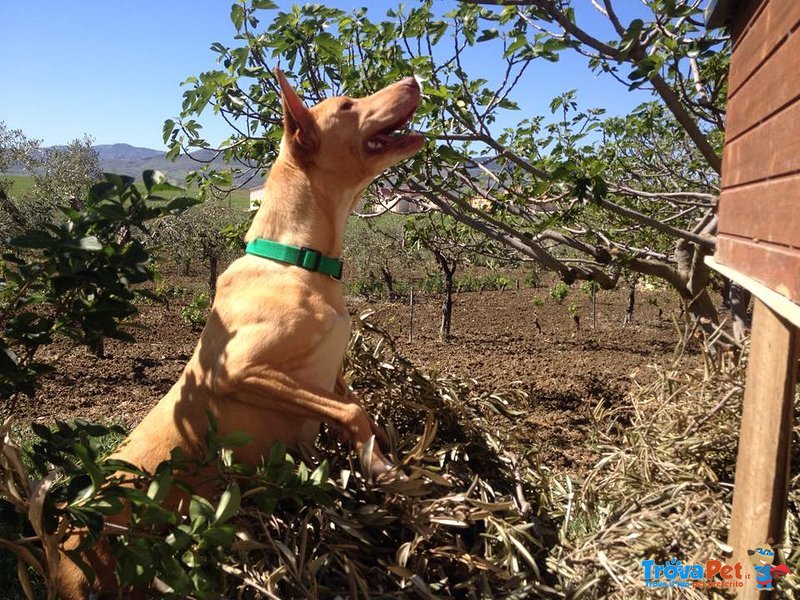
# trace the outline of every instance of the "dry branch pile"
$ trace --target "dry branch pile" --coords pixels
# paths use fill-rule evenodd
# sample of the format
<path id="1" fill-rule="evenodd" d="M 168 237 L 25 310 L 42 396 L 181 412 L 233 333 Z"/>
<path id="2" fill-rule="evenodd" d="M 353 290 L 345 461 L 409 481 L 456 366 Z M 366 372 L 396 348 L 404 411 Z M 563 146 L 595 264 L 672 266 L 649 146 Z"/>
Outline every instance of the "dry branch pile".
<path id="1" fill-rule="evenodd" d="M 323 434 L 320 455 L 334 458 L 331 467 L 335 501 L 332 506 L 316 506 L 277 512 L 267 518 L 255 511 L 245 511 L 238 523 L 249 530 L 250 550 L 232 559 L 226 568 L 248 597 L 303 598 L 520 598 L 561 596 L 546 581 L 542 569 L 547 552 L 544 526 L 517 486 L 513 456 L 504 455 L 498 433 L 481 416 L 492 411 L 486 405 L 521 403 L 525 396 L 517 390 L 503 390 L 488 394 L 475 393 L 470 383 L 425 375 L 396 353 L 389 338 L 364 321 L 352 339 L 345 375 L 382 421 L 390 423 L 389 434 L 407 477 L 376 486 L 367 480 L 336 441 L 335 435 Z M 314 455 L 305 457 L 310 464 L 319 461 Z"/>
<path id="2" fill-rule="evenodd" d="M 633 387 L 624 402 L 596 406 L 589 442 L 602 458 L 582 481 L 531 462 L 518 447 L 516 456 L 504 435 L 508 421 L 532 400 L 515 388 L 484 393 L 473 383 L 425 374 L 397 353 L 389 337 L 363 319 L 351 341 L 345 376 L 381 421 L 387 423 L 394 457 L 399 457 L 405 477 L 378 484 L 371 482 L 331 431 L 324 432 L 318 447 L 303 451 L 303 463 L 317 466 L 327 456 L 330 478 L 324 495 L 306 502 L 280 501 L 268 508 L 248 500 L 255 491 L 244 491 L 240 513 L 231 521 L 238 532 L 230 553 L 213 569 L 222 573 L 226 598 L 619 598 L 649 598 L 654 592 L 644 588 L 641 560 L 699 562 L 724 556 L 726 528 L 729 521 L 744 364 L 721 355 L 706 360 L 704 368 L 690 371 L 658 369 L 653 383 Z M 793 476 L 785 541 L 798 540 L 798 475 Z M 780 580 L 778 597 L 792 598 L 800 589 L 796 575 Z M 706 598 L 708 591 L 686 589 L 659 591 L 661 597 Z M 797 572 L 800 549 L 787 551 L 782 559 Z M 319 468 L 312 477 L 326 477 Z"/>
<path id="3" fill-rule="evenodd" d="M 558 574 L 561 590 L 569 591 L 569 597 L 612 598 L 650 598 L 655 590 L 644 589 L 642 560 L 653 559 L 662 564 L 674 556 L 685 564 L 725 558 L 730 550 L 725 542 L 729 525 L 746 357 L 734 362 L 729 355 L 706 358 L 704 367 L 693 371 L 672 370 L 657 369 L 654 383 L 632 389 L 625 404 L 617 407 L 599 406 L 595 411 L 595 433 L 602 458 L 581 484 L 556 475 L 542 477 L 540 486 L 550 492 L 545 502 L 553 519 L 561 518 L 561 539 L 546 562 L 549 569 Z M 789 516 L 783 540 L 797 540 L 800 533 L 797 520 L 798 478 L 796 473 L 791 483 Z M 715 595 L 704 589 L 656 590 L 661 598 L 707 598 Z M 775 597 L 795 598 L 800 586 L 797 576 L 781 580 Z M 800 548 L 784 553 L 783 559 L 795 572 L 800 555 Z M 718 598 L 726 595 L 715 590 Z"/>

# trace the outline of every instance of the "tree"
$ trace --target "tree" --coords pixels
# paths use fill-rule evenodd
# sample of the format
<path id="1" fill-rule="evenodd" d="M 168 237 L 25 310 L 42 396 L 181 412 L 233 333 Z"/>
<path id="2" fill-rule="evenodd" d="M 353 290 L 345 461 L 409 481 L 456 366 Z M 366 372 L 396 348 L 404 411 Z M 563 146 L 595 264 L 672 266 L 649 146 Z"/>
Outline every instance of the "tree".
<path id="1" fill-rule="evenodd" d="M 211 45 L 222 67 L 188 80 L 181 117 L 165 123 L 165 138 L 174 153 L 208 145 L 195 118 L 210 106 L 235 127 L 218 152 L 260 170 L 278 150 L 278 94 L 268 74 L 271 57 L 280 57 L 310 102 L 334 93 L 365 94 L 413 71 L 423 77 L 425 101 L 417 114 L 429 140 L 425 153 L 389 174 L 389 180 L 424 196 L 444 214 L 554 272 L 567 282 L 584 279 L 612 289 L 623 270 L 662 278 L 678 291 L 688 311 L 710 335 L 719 321 L 708 291 L 711 274 L 703 259 L 715 248 L 716 210 L 730 42 L 725 35 L 704 29 L 700 0 L 653 0 L 640 10 L 648 13 L 623 24 L 615 0 L 592 2 L 614 35 L 610 41 L 578 22 L 572 1 L 509 0 L 505 3 L 468 0 L 443 16 L 431 0 L 388 12 L 385 21 L 371 22 L 365 8 L 350 12 L 313 5 L 275 12 L 270 3 L 238 1 L 232 7 L 231 18 L 242 46 Z M 553 116 L 522 120 L 517 127 L 499 131 L 496 124 L 499 114 L 517 109 L 513 94 L 533 60 L 558 60 L 562 52 L 577 52 L 588 57 L 590 68 L 619 80 L 627 88 L 650 89 L 655 99 L 625 118 L 605 118 L 601 111 L 580 110 L 575 95 L 570 92 L 552 102 Z M 477 51 L 497 56 L 498 81 L 469 77 L 469 56 Z M 475 206 L 473 197 L 487 198 L 487 207 Z M 269 14 L 269 23 L 261 29 L 258 15 Z"/>
<path id="2" fill-rule="evenodd" d="M 9 130 L 4 122 L 0 121 L 0 173 L 6 172 L 13 166 L 18 163 L 21 157 L 34 151 L 37 147 L 37 143 L 26 138 L 21 130 Z M 25 213 L 11 198 L 11 188 L 12 184 L 9 180 L 0 178 L 0 225 L 4 231 L 18 231 L 26 225 L 27 221 Z"/>
<path id="3" fill-rule="evenodd" d="M 34 180 L 32 195 L 37 199 L 45 199 L 54 204 L 69 203 L 74 209 L 79 209 L 89 188 L 103 178 L 97 151 L 92 147 L 93 139 L 87 135 L 82 138 L 74 140 L 65 146 L 55 146 L 44 148 L 37 148 L 37 152 L 27 152 L 21 155 L 19 160 Z"/>
<path id="4" fill-rule="evenodd" d="M 33 180 L 33 187 L 22 194 L 15 193 L 7 181 L 0 181 L 0 223 L 17 232 L 32 226 L 39 226 L 64 217 L 57 207 L 68 204 L 74 209 L 82 209 L 82 202 L 90 187 L 103 179 L 98 155 L 92 146 L 92 139 L 87 136 L 73 141 L 66 145 L 42 148 L 39 141 L 28 139 L 21 130 L 8 130 L 4 123 L 0 122 L 0 173 L 12 166 L 22 167 Z"/>
<path id="5" fill-rule="evenodd" d="M 231 240 L 227 230 L 235 229 L 244 222 L 246 217 L 242 212 L 228 207 L 218 198 L 213 198 L 198 206 L 193 207 L 178 216 L 164 218 L 152 228 L 154 242 L 183 265 L 186 275 L 193 260 L 201 260 L 207 268 L 209 293 L 212 300 L 215 294 L 220 265 L 228 251 L 233 249 L 231 245 L 237 246 L 237 240 Z M 241 248 L 234 248 L 238 251 L 244 248 L 242 243 Z"/>
<path id="6" fill-rule="evenodd" d="M 471 229 L 464 226 L 454 219 L 437 211 L 432 211 L 408 218 L 406 226 L 409 241 L 421 246 L 430 252 L 434 259 L 442 279 L 442 295 L 440 339 L 447 340 L 451 335 L 454 285 L 455 274 L 458 267 L 476 256 L 484 242 L 484 238 Z"/>
<path id="7" fill-rule="evenodd" d="M 343 254 L 349 279 L 367 280 L 369 288 L 379 287 L 382 281 L 390 298 L 395 294 L 395 276 L 398 270 L 402 269 L 411 258 L 412 250 L 406 242 L 405 216 L 388 212 L 358 218 L 348 226 L 343 243 Z"/>

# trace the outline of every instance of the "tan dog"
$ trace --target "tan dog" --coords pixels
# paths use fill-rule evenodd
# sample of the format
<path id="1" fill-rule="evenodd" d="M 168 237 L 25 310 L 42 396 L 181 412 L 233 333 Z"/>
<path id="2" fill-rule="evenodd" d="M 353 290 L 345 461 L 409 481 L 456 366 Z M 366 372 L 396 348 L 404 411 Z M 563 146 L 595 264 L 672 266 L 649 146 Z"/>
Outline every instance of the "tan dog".
<path id="1" fill-rule="evenodd" d="M 248 254 L 236 260 L 219 278 L 216 298 L 200 340 L 180 379 L 134 430 L 114 456 L 151 471 L 178 446 L 191 458 L 201 455 L 210 412 L 216 417 L 221 435 L 239 431 L 249 433 L 253 442 L 237 451 L 238 460 L 254 463 L 267 454 L 276 440 L 293 447 L 314 443 L 322 421 L 332 424 L 360 452 L 373 434 L 384 437 L 341 379 L 341 366 L 350 334 L 350 322 L 340 282 L 327 274 Z M 407 124 L 418 106 L 420 91 L 414 78 L 407 78 L 363 99 L 330 98 L 308 110 L 280 71 L 276 71 L 283 99 L 284 131 L 280 152 L 265 184 L 264 200 L 245 239 L 265 239 L 295 247 L 310 248 L 328 257 L 340 257 L 347 220 L 367 185 L 388 167 L 416 153 L 422 146 L 421 134 L 391 134 Z M 88 583 L 74 564 L 64 558 L 60 575 L 61 597 L 70 600 L 88 597 Z M 108 557 L 94 556 L 88 558 L 98 571 L 104 592 L 113 589 L 113 566 Z M 391 466 L 375 444 L 370 460 L 374 474 L 385 473 Z M 313 267 L 316 254 L 308 250 L 305 265 Z"/>

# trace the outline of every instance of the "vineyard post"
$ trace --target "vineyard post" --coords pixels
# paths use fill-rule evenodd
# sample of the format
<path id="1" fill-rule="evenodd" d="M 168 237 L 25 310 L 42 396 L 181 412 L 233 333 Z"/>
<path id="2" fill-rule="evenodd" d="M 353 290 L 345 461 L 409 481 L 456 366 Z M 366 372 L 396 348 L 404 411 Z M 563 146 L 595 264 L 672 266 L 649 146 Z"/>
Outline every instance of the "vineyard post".
<path id="1" fill-rule="evenodd" d="M 409 322 L 408 341 L 411 345 L 413 341 L 414 313 L 414 297 L 413 282 L 410 287 L 409 302 Z"/>

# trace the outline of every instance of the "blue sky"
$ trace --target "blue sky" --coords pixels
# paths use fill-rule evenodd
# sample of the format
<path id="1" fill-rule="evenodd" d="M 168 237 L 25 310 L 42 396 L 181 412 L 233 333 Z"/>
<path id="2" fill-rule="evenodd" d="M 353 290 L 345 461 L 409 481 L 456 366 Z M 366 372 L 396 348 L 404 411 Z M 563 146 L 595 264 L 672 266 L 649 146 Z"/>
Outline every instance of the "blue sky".
<path id="1" fill-rule="evenodd" d="M 160 149 L 162 121 L 179 113 L 181 102 L 181 80 L 215 67 L 214 54 L 208 48 L 214 40 L 232 44 L 233 28 L 229 20 L 230 0 L 37 0 L 0 0 L 0 23 L 4 24 L 0 45 L 0 117 L 8 127 L 21 129 L 30 137 L 42 140 L 45 145 L 62 144 L 88 133 L 100 144 L 122 142 Z M 581 106 L 607 108 L 611 114 L 626 113 L 648 97 L 644 92 L 631 93 L 608 76 L 596 76 L 588 70 L 585 59 L 568 51 L 557 64 L 537 60 L 527 74 L 515 97 L 523 109 L 513 115 L 513 121 L 549 112 L 548 105 L 553 96 L 577 87 Z M 326 4 L 348 9 L 368 5 L 371 17 L 376 20 L 397 4 L 395 0 L 359 1 L 334 0 Z M 588 0 L 575 0 L 579 23 L 588 23 L 593 30 L 602 22 Z M 227 137 L 228 131 L 220 119 L 204 120 L 206 134 L 213 142 Z M 472 73 L 490 73 L 494 67 L 491 56 L 476 55 Z M 455 4 L 452 0 L 442 0 L 437 4 L 446 10 Z M 635 4 L 630 0 L 618 2 L 624 9 Z M 278 4 L 289 7 L 292 3 L 282 0 Z"/>

